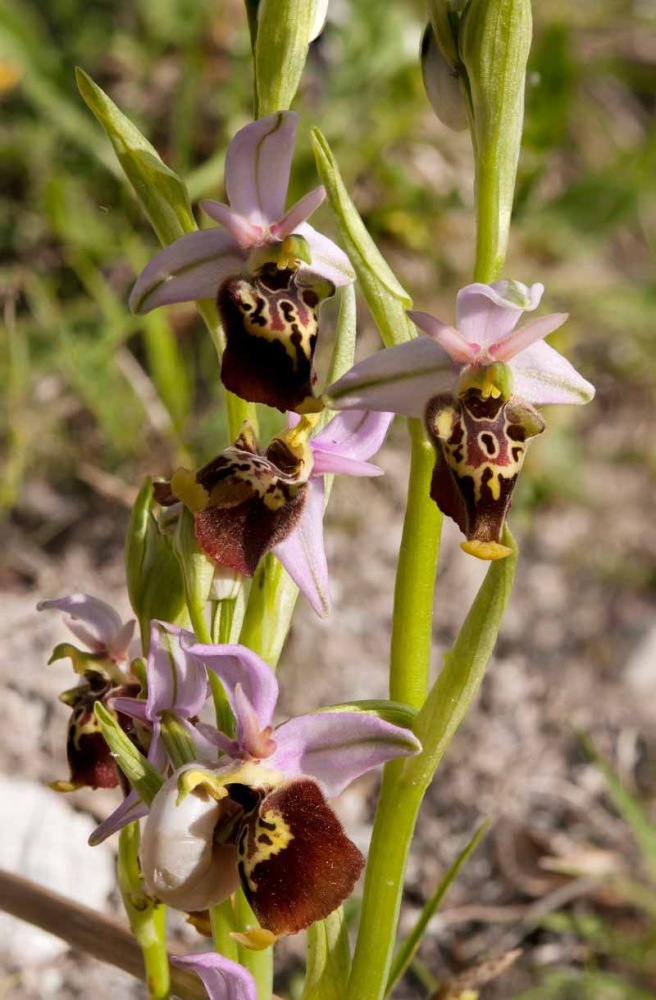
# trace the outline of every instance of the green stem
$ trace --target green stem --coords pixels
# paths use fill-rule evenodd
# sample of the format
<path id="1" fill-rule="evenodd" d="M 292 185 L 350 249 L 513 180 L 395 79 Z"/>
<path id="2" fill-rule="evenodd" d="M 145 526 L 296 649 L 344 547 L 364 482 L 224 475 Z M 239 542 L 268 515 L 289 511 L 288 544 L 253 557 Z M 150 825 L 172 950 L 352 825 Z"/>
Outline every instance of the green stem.
<path id="1" fill-rule="evenodd" d="M 118 866 L 118 882 L 130 926 L 143 954 L 149 1000 L 166 1000 L 170 995 L 170 974 L 166 943 L 166 908 L 161 904 L 153 903 L 145 893 L 138 856 L 140 836 L 138 823 L 132 823 L 121 830 L 119 843 Z"/>
<path id="2" fill-rule="evenodd" d="M 273 950 L 272 946 L 258 952 L 240 945 L 238 961 L 253 975 L 257 988 L 257 1000 L 271 1000 L 273 985 Z M 236 922 L 240 930 L 244 929 L 250 926 L 257 926 L 257 920 L 241 888 L 236 893 L 235 900 Z"/>
<path id="3" fill-rule="evenodd" d="M 492 149 L 476 156 L 476 200 L 477 234 L 474 282 L 491 283 L 499 278 L 504 264 L 508 242 L 510 219 L 510 208 L 504 209 L 501 196 L 498 163 Z"/>
<path id="4" fill-rule="evenodd" d="M 442 514 L 430 497 L 430 486 L 434 463 L 434 454 L 420 420 L 412 419 L 407 422 L 411 439 L 411 461 L 408 494 L 396 579 L 391 644 L 390 683 L 390 699 L 419 708 L 423 705 L 428 689 L 434 593 L 442 520 Z"/>
<path id="5" fill-rule="evenodd" d="M 513 549 L 513 556 L 492 564 L 462 627 L 452 651 L 445 656 L 444 665 L 416 721 L 414 729 L 423 746 L 422 753 L 403 762 L 395 761 L 386 766 L 373 832 L 365 883 L 362 913 L 346 1000 L 381 1000 L 385 995 L 393 954 L 398 916 L 402 899 L 405 865 L 416 820 L 423 797 L 456 730 L 474 699 L 490 657 L 511 589 L 516 562 L 516 547 L 507 529 L 503 542 Z"/>
<path id="6" fill-rule="evenodd" d="M 210 920 L 212 931 L 212 936 L 215 950 L 222 955 L 231 960 L 238 961 L 239 951 L 237 943 L 230 935 L 236 928 L 232 900 L 228 899 L 222 903 L 210 908 Z"/>

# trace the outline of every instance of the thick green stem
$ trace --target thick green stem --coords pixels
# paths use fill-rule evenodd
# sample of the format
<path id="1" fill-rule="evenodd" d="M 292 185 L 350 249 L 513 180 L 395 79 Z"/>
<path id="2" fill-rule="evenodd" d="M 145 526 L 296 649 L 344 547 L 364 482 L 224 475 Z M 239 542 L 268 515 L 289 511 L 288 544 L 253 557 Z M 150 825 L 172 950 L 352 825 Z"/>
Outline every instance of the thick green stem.
<path id="1" fill-rule="evenodd" d="M 232 901 L 228 899 L 222 903 L 210 908 L 210 920 L 212 931 L 213 943 L 216 951 L 233 961 L 238 961 L 239 951 L 237 943 L 230 935 L 236 928 Z"/>
<path id="2" fill-rule="evenodd" d="M 411 419 L 408 423 L 411 440 L 411 462 L 407 503 L 396 578 L 391 644 L 390 681 L 390 699 L 421 708 L 428 690 L 434 591 L 442 521 L 442 514 L 430 497 L 430 486 L 435 456 L 419 419 Z"/>
<path id="3" fill-rule="evenodd" d="M 516 548 L 507 528 L 503 542 L 513 549 L 513 555 L 491 565 L 451 652 L 445 656 L 444 665 L 416 721 L 414 729 L 423 746 L 422 752 L 416 757 L 390 763 L 386 767 L 373 833 L 366 875 L 362 915 L 346 1000 L 381 1000 L 385 995 L 393 953 L 398 916 L 402 897 L 405 866 L 414 827 L 422 799 L 455 732 L 474 699 L 493 649 L 511 589 L 516 562 Z"/>
<path id="4" fill-rule="evenodd" d="M 500 207 L 499 172 L 495 157 L 491 153 L 479 157 L 476 166 L 476 205 L 477 227 L 476 256 L 474 272 L 474 282 L 491 283 L 499 278 L 504 264 L 507 248 L 510 219 L 510 210 L 501 211 Z"/>
<path id="5" fill-rule="evenodd" d="M 161 904 L 153 903 L 145 893 L 138 856 L 139 846 L 139 827 L 136 822 L 122 828 L 119 843 L 118 868 L 119 886 L 130 926 L 143 954 L 149 1000 L 166 1000 L 170 995 L 170 976 L 166 942 L 166 908 Z"/>

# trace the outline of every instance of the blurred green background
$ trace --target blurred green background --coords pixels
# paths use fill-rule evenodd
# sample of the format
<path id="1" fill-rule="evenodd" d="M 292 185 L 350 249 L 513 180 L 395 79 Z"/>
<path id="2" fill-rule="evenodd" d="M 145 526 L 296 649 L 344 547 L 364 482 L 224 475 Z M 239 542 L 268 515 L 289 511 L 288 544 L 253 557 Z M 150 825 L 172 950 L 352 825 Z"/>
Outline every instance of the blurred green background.
<path id="1" fill-rule="evenodd" d="M 0 288 L 2 293 L 0 506 L 7 521 L 40 546 L 57 546 L 76 526 L 80 509 L 111 511 L 117 530 L 107 544 L 119 545 L 129 506 L 144 473 L 165 473 L 186 456 L 205 462 L 226 443 L 215 352 L 193 307 L 180 306 L 137 319 L 125 305 L 134 277 L 158 246 L 123 179 L 108 142 L 76 92 L 73 69 L 79 64 L 99 83 L 187 182 L 192 198 L 222 197 L 223 158 L 230 138 L 251 116 L 250 49 L 242 0 L 135 0 L 130 5 L 103 0 L 4 0 L 0 14 Z M 656 10 L 650 0 L 581 0 L 576 4 L 537 0 L 527 99 L 525 133 L 506 276 L 546 285 L 545 310 L 571 312 L 571 321 L 551 339 L 599 389 L 596 402 L 583 410 L 549 412 L 550 432 L 530 454 L 513 515 L 521 535 L 539 531 L 539 511 L 573 504 L 589 519 L 588 541 L 571 555 L 577 572 L 614 592 L 618 587 L 652 603 L 656 592 L 656 535 L 652 529 L 656 452 L 655 232 L 656 212 Z M 456 289 L 470 281 L 473 262 L 473 170 L 468 133 L 452 134 L 435 119 L 424 95 L 417 56 L 426 11 L 420 0 L 331 0 L 328 26 L 314 45 L 295 106 L 301 115 L 290 202 L 317 183 L 308 132 L 315 123 L 325 131 L 362 218 L 417 305 L 450 322 Z M 33 486 L 76 500 L 76 522 L 42 517 Z M 602 996 L 601 988 L 560 979 L 531 991 L 531 998 Z M 618 988 L 602 995 L 629 999 L 653 995 L 629 984 L 635 969 L 614 941 Z M 375 349 L 374 330 L 362 309 L 363 350 Z M 596 926 L 588 945 L 605 955 L 611 947 Z M 0 577 L 12 587 L 24 569 L 9 564 Z M 330 213 L 322 207 L 316 225 L 331 231 Z"/>

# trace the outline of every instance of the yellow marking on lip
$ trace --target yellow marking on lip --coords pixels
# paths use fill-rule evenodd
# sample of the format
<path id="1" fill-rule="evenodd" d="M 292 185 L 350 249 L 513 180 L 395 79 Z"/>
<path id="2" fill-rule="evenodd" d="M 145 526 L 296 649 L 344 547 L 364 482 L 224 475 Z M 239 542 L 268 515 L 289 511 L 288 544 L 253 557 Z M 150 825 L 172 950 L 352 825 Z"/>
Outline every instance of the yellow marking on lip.
<path id="1" fill-rule="evenodd" d="M 195 474 L 184 468 L 178 468 L 173 475 L 171 481 L 171 489 L 174 494 L 188 509 L 194 513 L 205 509 L 209 501 L 209 493 L 202 485 L 197 482 Z"/>

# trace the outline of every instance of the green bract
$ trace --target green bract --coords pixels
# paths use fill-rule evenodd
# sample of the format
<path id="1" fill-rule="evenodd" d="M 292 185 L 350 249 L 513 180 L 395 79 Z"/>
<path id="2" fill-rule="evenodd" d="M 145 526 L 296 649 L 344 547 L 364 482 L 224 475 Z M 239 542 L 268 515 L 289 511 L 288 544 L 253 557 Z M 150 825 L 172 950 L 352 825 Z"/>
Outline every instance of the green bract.
<path id="1" fill-rule="evenodd" d="M 169 244 L 184 234 L 197 229 L 185 185 L 175 173 L 163 163 L 156 150 L 104 92 L 82 69 L 76 68 L 76 77 L 80 94 L 103 128 L 111 142 L 123 170 L 132 187 L 137 198 L 162 244 Z"/>
<path id="2" fill-rule="evenodd" d="M 327 191 L 329 201 L 336 218 L 344 245 L 361 285 L 366 301 L 386 346 L 401 343 L 414 337 L 414 328 L 405 314 L 405 309 L 412 305 L 412 299 L 396 278 L 374 243 L 348 194 L 327 141 L 318 129 L 314 129 L 312 135 L 313 148 L 318 172 Z"/>
<path id="3" fill-rule="evenodd" d="M 128 592 L 133 609 L 138 618 L 144 647 L 148 644 L 150 619 L 158 618 L 180 625 L 187 625 L 189 621 L 186 608 L 185 585 L 179 563 L 170 539 L 162 534 L 153 514 L 153 489 L 151 480 L 147 478 L 140 491 L 132 511 L 125 543 L 125 557 Z M 189 573 L 193 567 L 187 567 Z"/>

